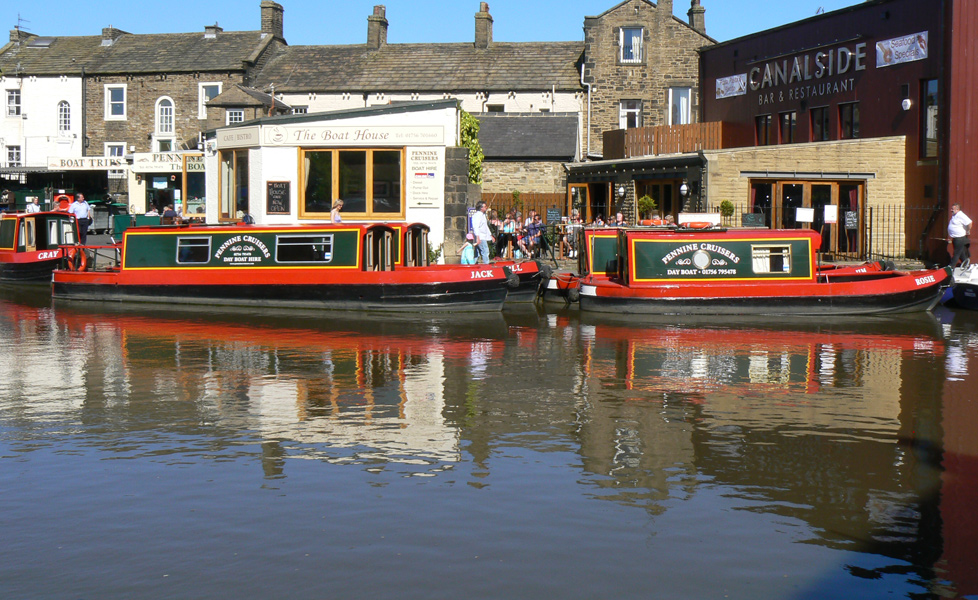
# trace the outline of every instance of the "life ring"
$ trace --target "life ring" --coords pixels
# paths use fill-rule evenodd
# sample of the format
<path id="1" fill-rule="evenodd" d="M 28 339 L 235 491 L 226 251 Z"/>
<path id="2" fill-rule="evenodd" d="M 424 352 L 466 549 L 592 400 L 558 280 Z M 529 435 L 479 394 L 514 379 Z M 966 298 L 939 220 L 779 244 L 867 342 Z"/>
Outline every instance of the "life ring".
<path id="1" fill-rule="evenodd" d="M 714 225 L 710 222 L 688 222 L 683 224 L 683 227 L 690 229 L 709 229 Z"/>
<path id="2" fill-rule="evenodd" d="M 87 253 L 83 250 L 73 247 L 66 250 L 65 255 L 67 264 L 66 266 L 68 271 L 86 271 L 87 267 Z"/>
<path id="3" fill-rule="evenodd" d="M 56 210 L 67 210 L 70 204 L 71 204 L 71 200 L 69 196 L 62 194 L 54 197 L 53 204 Z"/>

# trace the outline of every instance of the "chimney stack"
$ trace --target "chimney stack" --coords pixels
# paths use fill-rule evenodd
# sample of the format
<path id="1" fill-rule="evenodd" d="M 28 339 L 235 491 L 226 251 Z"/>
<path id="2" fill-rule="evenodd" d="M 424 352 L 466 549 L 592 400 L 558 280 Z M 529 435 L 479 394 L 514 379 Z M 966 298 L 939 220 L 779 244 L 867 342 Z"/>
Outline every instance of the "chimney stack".
<path id="1" fill-rule="evenodd" d="M 218 33 L 224 32 L 222 28 L 216 23 L 213 25 L 205 26 L 205 39 L 213 39 L 217 37 Z"/>
<path id="2" fill-rule="evenodd" d="M 389 23 L 386 17 L 386 10 L 384 5 L 374 5 L 373 14 L 368 17 L 368 24 L 367 47 L 374 49 L 379 49 L 387 44 L 387 36 Z"/>
<path id="3" fill-rule="evenodd" d="M 705 15 L 705 9 L 700 4 L 700 0 L 692 0 L 690 9 L 688 12 L 689 24 L 693 29 L 706 36 Z"/>
<path id="4" fill-rule="evenodd" d="M 284 8 L 278 3 L 271 0 L 263 0 L 260 5 L 261 13 L 261 32 L 278 38 L 284 40 Z"/>
<path id="5" fill-rule="evenodd" d="M 10 30 L 9 42 L 19 43 L 27 40 L 32 37 L 36 37 L 35 34 L 29 33 L 18 28 Z"/>
<path id="6" fill-rule="evenodd" d="M 493 20 L 489 12 L 489 6 L 487 2 L 480 2 L 480 10 L 475 16 L 475 47 L 478 49 L 486 49 L 492 44 L 492 32 Z"/>
<path id="7" fill-rule="evenodd" d="M 656 16 L 664 20 L 667 20 L 673 17 L 673 0 L 659 0 L 656 4 Z"/>

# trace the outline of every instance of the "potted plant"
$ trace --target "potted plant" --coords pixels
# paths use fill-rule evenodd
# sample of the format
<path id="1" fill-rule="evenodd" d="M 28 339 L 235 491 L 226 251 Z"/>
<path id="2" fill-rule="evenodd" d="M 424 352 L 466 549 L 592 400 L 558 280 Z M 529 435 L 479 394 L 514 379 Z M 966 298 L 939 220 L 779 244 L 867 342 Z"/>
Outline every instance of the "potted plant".
<path id="1" fill-rule="evenodd" d="M 723 200 L 720 204 L 720 213 L 725 222 L 733 215 L 734 211 L 734 207 L 733 203 L 729 200 Z"/>
<path id="2" fill-rule="evenodd" d="M 637 206 L 641 219 L 647 219 L 652 218 L 653 213 L 657 210 L 657 202 L 647 194 L 640 197 L 637 201 Z"/>

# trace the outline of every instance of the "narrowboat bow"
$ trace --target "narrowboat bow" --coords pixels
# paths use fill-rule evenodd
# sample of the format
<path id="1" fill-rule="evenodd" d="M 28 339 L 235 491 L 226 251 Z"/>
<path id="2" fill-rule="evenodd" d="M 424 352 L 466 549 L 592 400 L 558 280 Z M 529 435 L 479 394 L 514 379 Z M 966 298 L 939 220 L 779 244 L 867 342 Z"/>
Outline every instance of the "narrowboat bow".
<path id="1" fill-rule="evenodd" d="M 229 225 L 209 226 L 178 225 L 128 228 L 124 233 L 116 264 L 78 269 L 69 263 L 54 272 L 53 293 L 56 299 L 193 304 L 406 312 L 458 311 L 500 311 L 509 289 L 519 282 L 506 268 L 489 265 L 429 265 L 426 226 L 419 224 L 340 224 L 279 226 Z"/>
<path id="2" fill-rule="evenodd" d="M 604 268 L 589 273 L 579 281 L 581 310 L 635 314 L 856 315 L 931 310 L 951 281 L 949 268 L 908 272 L 871 268 L 817 269 L 815 252 L 822 242 L 818 233 L 810 230 L 728 230 L 724 229 L 678 230 L 624 229 L 615 233 L 613 253 L 608 239 L 592 235 L 589 261 L 596 267 L 599 259 Z"/>

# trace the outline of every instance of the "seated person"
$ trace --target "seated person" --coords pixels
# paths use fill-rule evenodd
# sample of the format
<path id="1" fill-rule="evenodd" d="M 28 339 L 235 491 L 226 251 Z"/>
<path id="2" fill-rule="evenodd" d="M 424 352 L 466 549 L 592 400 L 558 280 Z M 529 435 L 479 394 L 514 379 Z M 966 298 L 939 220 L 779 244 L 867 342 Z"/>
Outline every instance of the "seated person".
<path id="1" fill-rule="evenodd" d="M 160 216 L 158 211 L 155 205 L 151 205 L 145 214 L 145 216 Z"/>
<path id="2" fill-rule="evenodd" d="M 167 205 L 164 211 L 161 215 L 165 222 L 175 223 L 179 223 L 181 221 L 181 217 L 178 212 L 174 210 L 172 205 Z"/>
<path id="3" fill-rule="evenodd" d="M 497 257 L 501 257 L 511 243 L 514 249 L 518 247 L 517 234 L 516 236 L 517 226 L 515 215 L 510 212 L 502 222 L 501 229 L 496 241 L 497 251 Z"/>
<path id="4" fill-rule="evenodd" d="M 459 251 L 461 265 L 472 265 L 476 264 L 476 258 L 474 240 L 474 236 L 471 232 L 466 234 L 466 240 Z"/>

